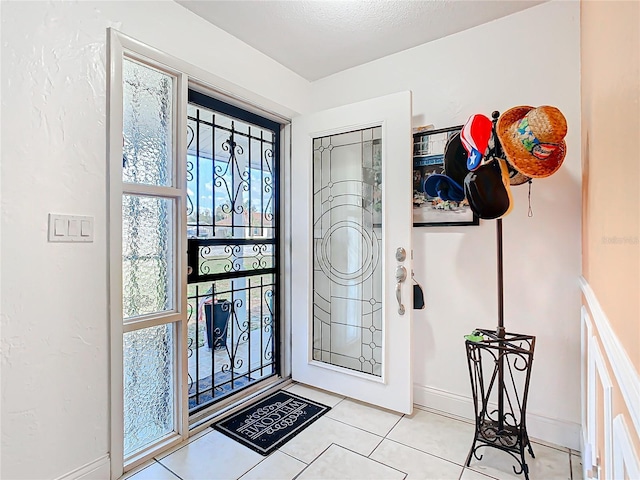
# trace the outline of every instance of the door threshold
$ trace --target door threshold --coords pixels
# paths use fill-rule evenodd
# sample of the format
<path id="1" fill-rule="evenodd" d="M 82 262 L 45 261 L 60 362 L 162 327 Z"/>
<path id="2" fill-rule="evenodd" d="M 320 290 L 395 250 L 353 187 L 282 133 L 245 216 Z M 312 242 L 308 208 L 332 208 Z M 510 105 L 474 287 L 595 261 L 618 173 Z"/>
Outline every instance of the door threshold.
<path id="1" fill-rule="evenodd" d="M 266 380 L 259 385 L 246 389 L 243 393 L 242 398 L 232 398 L 217 404 L 210 409 L 199 412 L 189 419 L 189 437 L 190 437 L 200 432 L 244 407 L 247 403 L 259 400 L 269 395 L 282 388 L 294 383 L 290 377 L 284 378 L 277 377 L 270 381 Z M 215 407 L 215 411 L 211 410 Z"/>

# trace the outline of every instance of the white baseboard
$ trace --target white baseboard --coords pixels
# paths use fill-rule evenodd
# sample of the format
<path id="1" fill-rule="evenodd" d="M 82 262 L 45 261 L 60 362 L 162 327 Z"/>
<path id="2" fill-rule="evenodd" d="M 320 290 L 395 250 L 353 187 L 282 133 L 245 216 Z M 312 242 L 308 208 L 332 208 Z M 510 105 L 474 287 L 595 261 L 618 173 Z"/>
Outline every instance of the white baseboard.
<path id="1" fill-rule="evenodd" d="M 57 478 L 56 480 L 110 480 L 110 459 L 108 454 L 74 470 Z"/>
<path id="2" fill-rule="evenodd" d="M 472 421 L 474 420 L 474 411 L 471 398 L 435 388 L 414 384 L 414 403 L 418 405 L 440 411 Z"/>
<path id="3" fill-rule="evenodd" d="M 548 443 L 573 449 L 580 450 L 581 432 L 580 424 L 546 417 L 527 412 L 527 429 L 531 439 L 538 439 Z M 472 398 L 430 387 L 419 385 L 414 385 L 414 404 L 437 410 L 459 417 L 473 421 L 474 413 Z"/>

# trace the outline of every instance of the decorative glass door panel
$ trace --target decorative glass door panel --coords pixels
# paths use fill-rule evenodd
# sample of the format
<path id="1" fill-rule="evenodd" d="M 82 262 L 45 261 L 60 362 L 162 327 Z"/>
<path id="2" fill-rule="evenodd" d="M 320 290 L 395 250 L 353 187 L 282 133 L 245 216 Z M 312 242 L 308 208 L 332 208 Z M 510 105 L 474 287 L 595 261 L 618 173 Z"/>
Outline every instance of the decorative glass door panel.
<path id="1" fill-rule="evenodd" d="M 378 98 L 297 117 L 292 120 L 291 217 L 292 379 L 403 413 L 412 412 L 411 313 L 411 286 L 400 273 L 410 269 L 412 215 L 411 92 L 402 92 Z"/>
<path id="2" fill-rule="evenodd" d="M 383 359 L 382 352 L 383 325 L 382 320 L 382 170 L 382 127 L 373 127 L 355 131 L 313 139 L 313 359 L 381 377 Z"/>

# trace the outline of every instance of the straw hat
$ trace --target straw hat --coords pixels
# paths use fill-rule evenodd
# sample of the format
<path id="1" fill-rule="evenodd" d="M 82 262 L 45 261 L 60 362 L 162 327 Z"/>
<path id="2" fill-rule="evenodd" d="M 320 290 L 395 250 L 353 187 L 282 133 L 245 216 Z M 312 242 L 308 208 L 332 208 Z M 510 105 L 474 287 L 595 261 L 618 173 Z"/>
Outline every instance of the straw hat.
<path id="1" fill-rule="evenodd" d="M 531 178 L 521 173 L 509 164 L 508 163 L 509 182 L 511 186 L 517 186 L 529 182 Z"/>
<path id="2" fill-rule="evenodd" d="M 564 138 L 567 132 L 567 126 L 565 116 L 554 106 L 541 106 L 536 108 L 529 106 L 519 106 L 510 109 L 503 113 L 497 121 L 496 132 L 508 161 L 517 170 L 524 175 L 534 178 L 542 178 L 550 176 L 559 169 L 566 155 L 566 145 Z"/>

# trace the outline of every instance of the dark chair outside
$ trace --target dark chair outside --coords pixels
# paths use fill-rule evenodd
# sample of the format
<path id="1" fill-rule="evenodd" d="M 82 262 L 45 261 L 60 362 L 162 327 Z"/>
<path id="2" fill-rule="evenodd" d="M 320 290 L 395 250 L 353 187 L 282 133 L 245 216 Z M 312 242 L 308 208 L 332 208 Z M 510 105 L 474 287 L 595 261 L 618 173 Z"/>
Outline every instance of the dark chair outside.
<path id="1" fill-rule="evenodd" d="M 210 303 L 205 304 L 204 307 L 206 322 L 207 341 L 208 347 L 216 349 L 226 347 L 227 333 L 228 324 L 231 312 L 231 303 L 227 300 L 222 300 L 212 304 Z"/>

